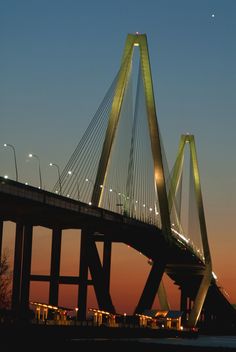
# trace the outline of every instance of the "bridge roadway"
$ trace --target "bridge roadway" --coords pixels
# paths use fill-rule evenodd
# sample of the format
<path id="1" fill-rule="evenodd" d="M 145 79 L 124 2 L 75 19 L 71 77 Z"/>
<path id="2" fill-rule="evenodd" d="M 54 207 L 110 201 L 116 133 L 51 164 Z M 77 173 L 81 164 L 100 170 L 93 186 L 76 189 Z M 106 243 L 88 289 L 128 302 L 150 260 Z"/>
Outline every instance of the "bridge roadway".
<path id="1" fill-rule="evenodd" d="M 174 232 L 172 238 L 166 238 L 162 231 L 157 226 L 145 223 L 135 219 L 78 201 L 11 180 L 0 177 L 0 215 L 1 221 L 11 221 L 16 223 L 29 224 L 33 226 L 41 226 L 52 229 L 56 227 L 63 229 L 81 229 L 85 228 L 93 237 L 95 241 L 100 242 L 108 241 L 124 243 L 132 247 L 154 262 L 166 263 L 165 272 L 180 288 L 184 288 L 185 294 L 193 300 L 196 294 L 204 268 L 204 264 L 203 260 L 183 238 Z M 232 307 L 217 285 L 212 276 L 212 284 L 209 290 L 206 301 L 214 312 L 216 308 L 224 314 L 227 312 L 235 318 L 234 311 L 232 314 Z M 35 275 L 31 275 L 31 280 L 40 280 L 42 277 Z M 67 278 L 61 278 L 60 283 L 67 283 Z"/>

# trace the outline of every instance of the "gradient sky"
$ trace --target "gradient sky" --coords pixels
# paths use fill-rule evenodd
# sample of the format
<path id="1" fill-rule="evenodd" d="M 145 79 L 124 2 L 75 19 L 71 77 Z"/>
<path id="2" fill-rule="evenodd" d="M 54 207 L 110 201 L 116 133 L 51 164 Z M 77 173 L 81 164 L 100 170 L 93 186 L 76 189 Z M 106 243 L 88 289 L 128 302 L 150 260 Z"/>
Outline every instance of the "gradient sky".
<path id="1" fill-rule="evenodd" d="M 27 160 L 29 151 L 40 156 L 44 188 L 50 189 L 56 180 L 55 169 L 48 167 L 49 162 L 55 162 L 63 169 L 118 70 L 127 33 L 147 33 L 159 124 L 169 164 L 173 163 L 180 135 L 187 132 L 195 134 L 209 241 L 212 253 L 213 265 L 221 286 L 225 288 L 232 303 L 236 303 L 235 256 L 236 245 L 235 226 L 236 182 L 236 117 L 236 40 L 236 0 L 230 0 L 98 0 L 28 0 L 0 0 L 0 146 L 0 174 L 14 178 L 14 168 L 11 150 L 2 148 L 4 143 L 11 143 L 16 147 L 20 181 L 38 185 L 38 176 L 35 162 Z M 116 247 L 117 256 L 113 268 L 113 287 L 120 309 L 129 311 L 133 298 L 132 289 L 137 283 L 139 291 L 144 283 L 139 278 L 147 275 L 149 269 L 145 258 L 141 260 L 131 249 Z M 125 284 L 119 276 L 129 258 L 128 283 L 131 275 L 134 281 L 124 293 Z M 119 288 L 114 288 L 118 283 L 123 293 L 117 294 Z M 64 296 L 69 296 L 65 287 Z M 34 292 L 39 292 L 38 286 Z"/>

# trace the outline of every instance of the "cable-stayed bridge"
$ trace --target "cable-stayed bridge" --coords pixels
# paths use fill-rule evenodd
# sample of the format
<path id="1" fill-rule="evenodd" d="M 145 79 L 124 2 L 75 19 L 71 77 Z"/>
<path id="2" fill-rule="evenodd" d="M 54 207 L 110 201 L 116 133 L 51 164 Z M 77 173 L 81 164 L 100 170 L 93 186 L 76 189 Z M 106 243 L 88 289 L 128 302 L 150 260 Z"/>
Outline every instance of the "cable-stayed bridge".
<path id="1" fill-rule="evenodd" d="M 29 304 L 30 281 L 49 281 L 49 304 L 58 305 L 59 284 L 75 284 L 79 286 L 78 295 L 79 319 L 84 320 L 86 315 L 88 285 L 93 285 L 100 310 L 115 312 L 110 293 L 110 273 L 113 242 L 126 243 L 145 255 L 150 261 L 150 273 L 140 298 L 136 306 L 135 313 L 142 313 L 145 309 L 150 309 L 157 293 L 162 310 L 169 309 L 168 297 L 162 281 L 163 273 L 167 274 L 181 290 L 180 308 L 184 312 L 185 326 L 194 327 L 199 319 L 205 323 L 223 321 L 236 324 L 236 313 L 218 286 L 213 272 L 204 211 L 194 135 L 187 134 L 181 136 L 176 160 L 170 172 L 168 167 L 158 125 L 146 35 L 140 34 L 129 34 L 127 38 L 120 68 L 102 102 L 82 138 L 62 172 L 58 172 L 58 180 L 51 192 L 46 191 L 14 181 L 0 178 L 0 199 L 1 229 L 4 222 L 9 220 L 16 223 L 15 249 L 12 300 L 12 307 L 16 310 L 27 311 Z M 49 275 L 32 275 L 31 270 L 33 227 L 39 225 L 52 229 L 51 270 Z M 80 269 L 79 276 L 60 276 L 60 270 L 62 229 L 81 229 Z M 96 242 L 103 242 L 103 259 L 99 257 Z M 186 146 L 189 146 L 189 169 L 185 167 Z M 187 179 L 190 187 L 184 187 Z M 136 47 L 139 55 L 134 56 Z M 91 279 L 87 276 L 90 270 Z"/>

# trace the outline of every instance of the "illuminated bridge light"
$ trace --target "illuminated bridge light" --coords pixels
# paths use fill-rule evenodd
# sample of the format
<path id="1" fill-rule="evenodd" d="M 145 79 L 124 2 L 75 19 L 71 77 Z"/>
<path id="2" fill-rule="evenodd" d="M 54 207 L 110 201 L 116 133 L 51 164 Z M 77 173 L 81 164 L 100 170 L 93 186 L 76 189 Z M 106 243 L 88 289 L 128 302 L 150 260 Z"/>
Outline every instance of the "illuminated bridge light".
<path id="1" fill-rule="evenodd" d="M 110 316 L 108 315 L 114 315 L 112 313 L 105 311 L 93 308 L 89 308 L 89 311 L 94 312 L 94 314 L 102 314 Z"/>
<path id="2" fill-rule="evenodd" d="M 179 232 L 172 228 L 171 231 L 172 229 L 172 233 L 173 232 L 177 235 L 188 244 L 189 244 L 189 241 L 191 241 L 184 236 L 184 235 L 179 233 Z"/>
<path id="3" fill-rule="evenodd" d="M 213 272 L 212 271 L 212 275 L 215 280 L 217 280 L 217 277 L 215 273 Z"/>

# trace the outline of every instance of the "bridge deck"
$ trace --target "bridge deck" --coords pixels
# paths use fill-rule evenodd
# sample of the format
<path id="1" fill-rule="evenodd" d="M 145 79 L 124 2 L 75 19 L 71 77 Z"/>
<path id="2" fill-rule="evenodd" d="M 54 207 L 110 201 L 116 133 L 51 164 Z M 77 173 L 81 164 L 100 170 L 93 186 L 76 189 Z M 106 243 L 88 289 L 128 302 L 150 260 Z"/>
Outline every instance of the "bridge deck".
<path id="1" fill-rule="evenodd" d="M 107 239 L 113 242 L 119 242 L 127 244 L 144 254 L 148 258 L 154 261 L 166 261 L 166 272 L 174 281 L 179 286 L 187 284 L 189 296 L 194 298 L 199 284 L 204 267 L 202 259 L 193 252 L 192 248 L 175 236 L 171 239 L 167 239 L 159 228 L 151 224 L 148 224 L 135 219 L 100 208 L 91 206 L 87 204 L 30 186 L 0 177 L 0 217 L 2 221 L 11 221 L 24 224 L 25 223 L 35 226 L 43 226 L 48 228 L 75 229 L 87 228 L 96 241 L 103 241 Z M 229 303 L 217 287 L 216 282 L 212 280 L 212 288 L 210 292 L 214 292 L 218 302 L 224 302 L 224 306 L 229 308 Z M 60 277 L 60 283 L 77 283 L 78 279 L 73 277 L 70 278 Z M 37 281 L 42 279 L 48 281 L 50 277 L 34 276 L 30 278 Z"/>

